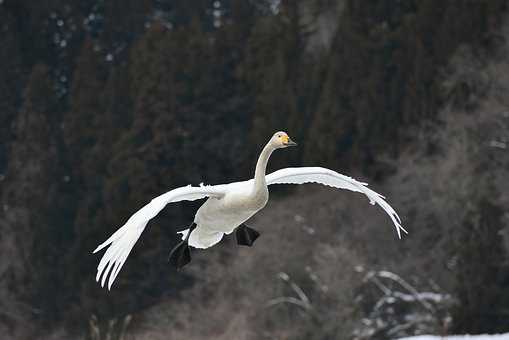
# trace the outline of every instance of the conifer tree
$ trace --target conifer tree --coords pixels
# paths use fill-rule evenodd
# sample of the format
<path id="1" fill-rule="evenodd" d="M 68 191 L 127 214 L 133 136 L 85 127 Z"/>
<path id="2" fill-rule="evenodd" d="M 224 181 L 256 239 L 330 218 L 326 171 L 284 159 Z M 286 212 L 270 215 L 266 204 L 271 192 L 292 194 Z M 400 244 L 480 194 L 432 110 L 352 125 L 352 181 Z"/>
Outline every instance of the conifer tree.
<path id="1" fill-rule="evenodd" d="M 440 104 L 439 71 L 461 42 L 474 40 L 492 29 L 488 24 L 471 25 L 472 21 L 479 21 L 503 6 L 502 2 L 478 1 L 475 5 L 476 10 L 466 9 L 452 20 L 450 16 L 458 10 L 456 4 L 434 1 L 407 1 L 396 4 L 389 1 L 369 2 L 347 1 L 341 16 L 327 67 L 327 75 L 316 112 L 308 134 L 314 138 L 314 145 L 307 145 L 305 159 L 311 162 L 324 161 L 332 167 L 343 167 L 354 164 L 359 166 L 374 165 L 375 155 L 382 153 L 397 154 L 402 126 L 407 126 L 425 117 L 430 118 L 434 116 Z M 449 32 L 461 26 L 456 37 Z M 395 143 L 386 143 L 388 139 Z"/>
<path id="2" fill-rule="evenodd" d="M 74 73 L 70 97 L 70 110 L 64 115 L 64 136 L 66 145 L 70 151 L 71 163 L 74 171 L 76 172 L 74 180 L 79 180 L 80 175 L 79 172 L 81 166 L 88 156 L 87 154 L 95 144 L 100 126 L 97 125 L 97 118 L 104 113 L 104 106 L 101 100 L 101 96 L 105 81 L 105 70 L 100 61 L 100 56 L 94 49 L 94 43 L 88 38 L 83 44 L 80 55 L 77 60 L 76 69 Z"/>
<path id="3" fill-rule="evenodd" d="M 462 227 L 457 233 L 454 246 L 457 263 L 455 269 L 457 282 L 456 287 L 456 295 L 459 300 L 453 311 L 454 332 L 459 333 L 475 334 L 504 332 L 507 328 L 505 311 L 509 298 L 505 288 L 509 280 L 509 269 L 506 263 L 507 257 L 501 233 L 503 227 L 502 218 L 503 209 L 495 204 L 492 197 L 476 197 L 474 192 L 473 202 L 469 202 Z"/>
<path id="4" fill-rule="evenodd" d="M 55 303 L 53 295 L 47 292 L 61 287 L 61 276 L 55 268 L 61 253 L 58 242 L 66 239 L 71 231 L 68 224 L 63 223 L 66 214 L 62 209 L 62 198 L 59 194 L 59 188 L 63 180 L 60 165 L 58 140 L 55 136 L 57 132 L 58 122 L 58 113 L 52 83 L 49 79 L 47 66 L 35 65 L 24 94 L 24 104 L 15 121 L 15 138 L 12 145 L 7 176 L 8 181 L 2 196 L 2 205 L 5 216 L 1 222 L 2 237 L 0 251 L 2 257 L 11 259 L 2 269 L 0 275 L 7 280 L 1 280 L 1 294 L 8 294 L 5 301 L 9 301 L 9 296 L 36 307 L 50 317 Z M 36 316 L 24 308 L 19 309 L 20 304 L 12 301 L 12 305 L 5 303 L 5 309 L 13 308 L 11 315 L 19 315 L 22 320 L 11 320 L 27 322 Z"/>
<path id="5" fill-rule="evenodd" d="M 308 94 L 300 93 L 299 82 L 306 70 L 303 63 L 303 53 L 297 3 L 285 3 L 281 10 L 281 15 L 264 17 L 259 19 L 254 27 L 246 48 L 246 59 L 243 68 L 248 86 L 254 97 L 254 106 L 252 114 L 251 144 L 259 147 L 253 150 L 252 158 L 257 153 L 274 131 L 281 130 L 287 130 L 297 141 L 302 136 L 299 123 L 303 117 L 302 111 Z M 286 164 L 293 155 L 285 154 L 271 161 L 271 167 L 278 168 Z"/>
<path id="6" fill-rule="evenodd" d="M 0 174 L 4 175 L 7 165 L 9 147 L 13 137 L 13 132 L 11 127 L 17 111 L 23 87 L 25 78 L 24 74 L 25 68 L 19 56 L 21 53 L 19 41 L 20 37 L 15 31 L 16 23 L 10 14 L 0 8 L 0 22 L 2 22 L 0 29 L 0 43 L 2 47 L 0 50 L 0 79 L 3 79 L 0 83 Z"/>

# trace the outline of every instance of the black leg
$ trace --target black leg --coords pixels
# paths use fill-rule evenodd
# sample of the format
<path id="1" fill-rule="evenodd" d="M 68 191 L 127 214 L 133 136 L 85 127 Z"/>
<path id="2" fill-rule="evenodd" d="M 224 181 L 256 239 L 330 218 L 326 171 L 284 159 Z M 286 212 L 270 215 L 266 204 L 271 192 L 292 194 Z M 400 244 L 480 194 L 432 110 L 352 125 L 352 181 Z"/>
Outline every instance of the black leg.
<path id="1" fill-rule="evenodd" d="M 169 258 L 169 262 L 173 265 L 179 270 L 191 261 L 190 248 L 188 244 L 188 240 L 191 233 L 196 227 L 196 225 L 193 221 L 193 224 L 189 227 L 189 231 L 184 240 L 180 242 L 174 247 L 170 253 Z"/>
<path id="2" fill-rule="evenodd" d="M 244 224 L 243 224 L 236 228 L 235 236 L 236 234 L 237 244 L 239 245 L 250 246 L 248 247 L 252 246 L 255 241 L 260 235 L 260 233 L 253 229 L 248 227 Z"/>

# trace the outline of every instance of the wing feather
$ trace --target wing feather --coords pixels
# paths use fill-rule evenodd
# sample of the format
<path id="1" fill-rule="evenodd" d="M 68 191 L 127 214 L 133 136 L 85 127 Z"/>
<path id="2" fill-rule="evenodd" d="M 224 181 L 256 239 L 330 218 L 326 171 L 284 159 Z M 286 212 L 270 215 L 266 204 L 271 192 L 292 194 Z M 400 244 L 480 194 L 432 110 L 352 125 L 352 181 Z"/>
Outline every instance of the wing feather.
<path id="1" fill-rule="evenodd" d="M 320 167 L 300 167 L 298 168 L 286 168 L 278 170 L 266 176 L 266 181 L 268 185 L 275 184 L 293 184 L 316 183 L 336 188 L 344 189 L 361 193 L 367 196 L 372 205 L 377 204 L 388 214 L 396 228 L 397 233 L 399 238 L 401 238 L 401 231 L 408 234 L 408 232 L 402 227 L 400 218 L 393 208 L 385 201 L 385 197 L 368 188 L 366 183 L 358 181 L 352 178 L 338 173 L 332 170 Z"/>
<path id="2" fill-rule="evenodd" d="M 156 216 L 167 204 L 180 201 L 190 201 L 208 197 L 222 197 L 226 192 L 224 184 L 216 186 L 205 186 L 195 187 L 189 186 L 177 188 L 155 198 L 149 203 L 132 215 L 124 225 L 115 232 L 104 242 L 95 249 L 93 253 L 95 253 L 108 246 L 108 248 L 99 263 L 97 270 L 96 281 L 101 280 L 101 286 L 104 287 L 109 273 L 108 289 L 110 289 L 119 272 L 150 219 Z"/>

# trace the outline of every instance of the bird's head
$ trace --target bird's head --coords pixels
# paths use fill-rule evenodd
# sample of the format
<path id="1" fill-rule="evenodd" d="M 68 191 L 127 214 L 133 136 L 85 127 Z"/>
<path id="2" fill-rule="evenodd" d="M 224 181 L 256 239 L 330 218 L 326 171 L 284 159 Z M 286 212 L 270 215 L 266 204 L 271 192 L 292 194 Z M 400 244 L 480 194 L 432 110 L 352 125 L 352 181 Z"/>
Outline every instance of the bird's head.
<path id="1" fill-rule="evenodd" d="M 285 148 L 291 146 L 295 146 L 298 144 L 294 142 L 293 142 L 287 133 L 280 131 L 274 134 L 271 139 L 271 143 L 275 149 L 280 148 Z"/>

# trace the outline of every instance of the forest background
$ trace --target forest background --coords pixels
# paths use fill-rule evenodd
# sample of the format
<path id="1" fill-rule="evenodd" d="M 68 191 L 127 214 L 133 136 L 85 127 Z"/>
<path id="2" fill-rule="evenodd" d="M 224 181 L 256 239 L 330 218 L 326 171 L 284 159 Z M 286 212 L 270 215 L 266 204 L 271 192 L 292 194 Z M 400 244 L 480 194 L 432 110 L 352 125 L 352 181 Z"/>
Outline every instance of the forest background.
<path id="1" fill-rule="evenodd" d="M 368 1 L 346 0 L 79 0 L 0 0 L 0 331 L 7 338 L 32 339 L 247 339 L 388 339 L 407 335 L 497 332 L 509 331 L 508 211 L 509 139 L 509 26 L 506 0 L 386 0 Z M 269 170 L 290 166 L 324 166 L 369 182 L 373 189 L 386 195 L 410 233 L 398 241 L 387 216 L 360 196 L 316 187 L 271 189 L 272 199 L 265 211 L 250 223 L 263 233 L 255 248 L 239 249 L 230 238 L 206 252 L 195 251 L 192 264 L 179 274 L 166 262 L 169 251 L 177 241 L 175 230 L 191 221 L 198 202 L 169 207 L 150 223 L 109 293 L 94 282 L 98 257 L 90 252 L 148 200 L 178 185 L 216 184 L 252 177 L 257 155 L 273 132 L 285 129 L 300 147 L 273 155 Z"/>

